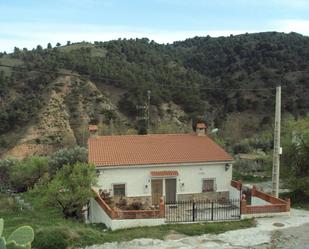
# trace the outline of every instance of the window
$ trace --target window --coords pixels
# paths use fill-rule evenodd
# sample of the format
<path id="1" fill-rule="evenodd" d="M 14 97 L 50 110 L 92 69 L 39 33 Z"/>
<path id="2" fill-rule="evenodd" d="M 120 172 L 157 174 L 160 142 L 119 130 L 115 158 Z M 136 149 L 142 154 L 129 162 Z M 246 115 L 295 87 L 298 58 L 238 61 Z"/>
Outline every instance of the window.
<path id="1" fill-rule="evenodd" d="M 125 196 L 125 184 L 114 184 L 113 187 L 113 195 L 116 196 Z"/>
<path id="2" fill-rule="evenodd" d="M 202 192 L 211 192 L 215 191 L 215 186 L 214 179 L 203 179 L 202 184 Z"/>

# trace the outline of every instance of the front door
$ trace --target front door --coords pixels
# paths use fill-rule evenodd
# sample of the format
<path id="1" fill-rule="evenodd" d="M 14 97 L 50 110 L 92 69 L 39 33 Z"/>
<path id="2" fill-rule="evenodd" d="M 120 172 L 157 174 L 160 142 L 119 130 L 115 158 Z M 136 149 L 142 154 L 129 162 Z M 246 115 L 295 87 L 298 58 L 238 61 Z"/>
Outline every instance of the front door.
<path id="1" fill-rule="evenodd" d="M 152 204 L 155 205 L 159 205 L 160 201 L 160 199 L 163 195 L 163 180 L 161 179 L 152 179 L 151 181 L 152 197 Z"/>
<path id="2" fill-rule="evenodd" d="M 166 201 L 167 205 L 169 203 L 175 203 L 176 201 L 176 179 L 166 179 L 165 184 L 165 191 Z"/>

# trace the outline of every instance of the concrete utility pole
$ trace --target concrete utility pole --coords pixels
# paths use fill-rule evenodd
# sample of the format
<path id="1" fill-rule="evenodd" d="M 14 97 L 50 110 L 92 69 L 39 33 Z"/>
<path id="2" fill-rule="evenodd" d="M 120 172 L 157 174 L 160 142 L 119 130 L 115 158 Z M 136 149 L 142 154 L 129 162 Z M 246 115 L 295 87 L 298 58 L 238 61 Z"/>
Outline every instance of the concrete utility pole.
<path id="1" fill-rule="evenodd" d="M 276 197 L 278 197 L 279 193 L 279 183 L 280 163 L 280 157 L 281 151 L 280 142 L 281 112 L 281 86 L 277 86 L 279 87 L 276 87 L 276 97 L 275 118 L 274 139 L 273 159 L 272 180 L 272 195 Z"/>

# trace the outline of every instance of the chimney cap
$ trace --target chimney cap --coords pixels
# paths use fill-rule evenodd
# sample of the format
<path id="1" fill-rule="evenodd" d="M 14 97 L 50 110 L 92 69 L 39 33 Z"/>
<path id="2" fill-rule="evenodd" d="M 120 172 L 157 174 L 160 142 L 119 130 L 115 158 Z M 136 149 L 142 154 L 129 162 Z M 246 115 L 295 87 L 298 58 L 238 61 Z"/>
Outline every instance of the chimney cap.
<path id="1" fill-rule="evenodd" d="M 201 129 L 206 129 L 207 128 L 205 123 L 197 123 L 196 126 L 196 128 Z"/>
<path id="2" fill-rule="evenodd" d="M 92 132 L 96 132 L 98 130 L 98 126 L 96 125 L 89 125 L 88 128 L 89 131 Z"/>

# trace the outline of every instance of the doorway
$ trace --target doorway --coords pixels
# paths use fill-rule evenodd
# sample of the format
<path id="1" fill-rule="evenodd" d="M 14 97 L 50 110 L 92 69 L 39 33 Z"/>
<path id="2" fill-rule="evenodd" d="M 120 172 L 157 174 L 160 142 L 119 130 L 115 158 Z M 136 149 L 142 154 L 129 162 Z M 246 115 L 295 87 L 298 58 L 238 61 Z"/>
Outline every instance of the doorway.
<path id="1" fill-rule="evenodd" d="M 152 204 L 155 205 L 159 205 L 160 203 L 160 199 L 163 195 L 163 180 L 161 179 L 152 179 L 151 182 L 152 201 Z"/>
<path id="2" fill-rule="evenodd" d="M 165 182 L 165 194 L 166 200 L 165 200 L 167 204 L 171 203 L 175 203 L 176 201 L 176 179 L 166 179 Z"/>

